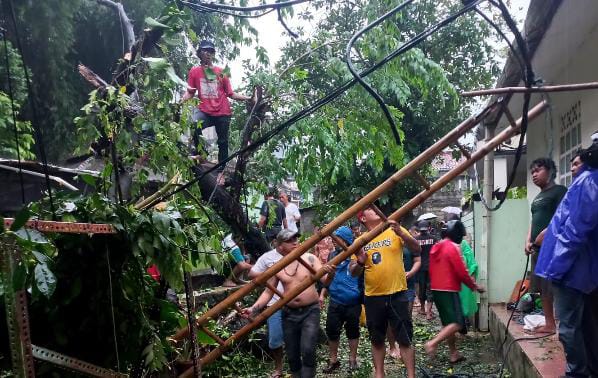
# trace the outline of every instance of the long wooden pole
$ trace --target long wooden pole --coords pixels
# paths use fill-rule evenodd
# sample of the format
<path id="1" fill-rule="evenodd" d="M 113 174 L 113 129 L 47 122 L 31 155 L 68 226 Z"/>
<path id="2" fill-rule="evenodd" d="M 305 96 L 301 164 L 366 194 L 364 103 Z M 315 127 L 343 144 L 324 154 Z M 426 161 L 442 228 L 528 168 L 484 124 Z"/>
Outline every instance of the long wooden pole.
<path id="1" fill-rule="evenodd" d="M 587 90 L 598 89 L 598 82 L 590 82 L 586 83 L 567 84 L 526 88 L 528 87 L 506 87 L 489 89 L 485 89 L 463 92 L 460 95 L 464 97 L 472 97 L 488 95 L 503 94 L 526 93 L 551 92 L 558 92 L 582 90 Z"/>
<path id="2" fill-rule="evenodd" d="M 356 240 L 351 246 L 333 258 L 329 263 L 335 265 L 346 259 L 364 246 L 389 226 L 388 220 L 398 221 L 408 213 L 467 169 L 503 142 L 516 134 L 520 129 L 522 122 L 520 118 L 515 125 L 510 126 L 491 140 L 482 148 L 430 185 L 429 189 L 425 189 L 388 217 L 388 219 Z M 405 177 L 426 161 L 442 150 L 442 147 L 435 153 L 431 153 L 442 144 L 448 145 L 456 141 L 455 137 L 457 132 L 463 132 L 465 128 L 472 127 L 482 119 L 481 114 L 491 110 L 490 106 L 477 116 L 464 122 L 398 172 L 343 213 L 322 230 L 323 234 L 337 228 L 360 210 L 364 208 L 395 184 L 397 180 Z M 318 280 L 326 273 L 321 269 L 311 277 L 307 277 L 291 290 L 284 293 L 280 300 L 257 315 L 254 321 L 244 326 L 217 348 L 213 349 L 201 359 L 202 365 L 212 362 L 233 345 L 234 341 L 240 339 L 259 326 L 271 315 Z M 266 281 L 291 262 L 302 255 L 308 248 L 304 247 L 315 240 L 321 240 L 321 235 L 313 235 L 256 279 L 239 290 L 199 318 L 197 324 L 204 324 L 210 317 L 218 314 L 217 309 L 225 309 L 231 306 L 244 295 L 258 285 Z M 528 114 L 529 121 L 533 120 L 545 110 L 547 103 L 543 101 L 530 110 Z M 189 377 L 194 373 L 191 367 L 180 376 Z M 185 336 L 182 332 L 179 337 Z"/>
<path id="3" fill-rule="evenodd" d="M 434 157 L 445 148 L 458 140 L 463 135 L 476 125 L 498 105 L 492 104 L 477 115 L 466 120 L 414 159 L 367 195 L 353 205 L 319 231 L 315 233 L 277 263 L 249 283 L 245 285 L 197 319 L 196 324 L 201 325 L 213 318 L 232 306 L 256 288 L 264 286 L 267 281 L 286 266 L 312 248 L 321 240 L 351 219 L 361 210 L 374 202 L 381 196 L 394 187 L 399 181 L 412 174 L 421 166 Z M 172 338 L 176 341 L 188 336 L 188 329 L 184 328 L 178 331 Z M 364 236 L 359 240 L 365 240 Z"/>

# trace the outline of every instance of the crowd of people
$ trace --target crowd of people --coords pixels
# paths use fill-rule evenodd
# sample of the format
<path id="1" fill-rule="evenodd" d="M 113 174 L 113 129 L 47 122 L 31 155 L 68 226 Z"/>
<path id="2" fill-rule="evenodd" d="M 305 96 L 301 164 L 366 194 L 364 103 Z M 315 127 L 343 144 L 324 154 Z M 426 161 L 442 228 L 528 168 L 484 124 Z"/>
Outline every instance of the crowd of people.
<path id="1" fill-rule="evenodd" d="M 431 320 L 435 316 L 432 307 L 435 302 L 443 327 L 442 331 L 426 344 L 426 351 L 432 358 L 439 343 L 446 339 L 451 352 L 448 362 L 455 363 L 464 360 L 456 348 L 455 333 L 466 333 L 468 306 L 462 308 L 462 284 L 470 290 L 483 291 L 474 281 L 476 267 L 472 270 L 462 252 L 462 245 L 465 229 L 459 220 L 449 221 L 439 237 L 429 222 L 423 220 L 409 230 L 390 220 L 390 227 L 375 237 L 355 254 L 333 266 L 329 262 L 348 246 L 368 232 L 380 226 L 384 221 L 373 208 L 367 208 L 357 214 L 357 222 L 349 226 L 342 226 L 334 232 L 335 238 L 323 238 L 310 253 L 303 254 L 302 259 L 314 270 L 325 269 L 323 277 L 269 317 L 267 324 L 269 345 L 275 365 L 272 377 L 283 377 L 283 354 L 285 354 L 292 377 L 314 377 L 316 373 L 316 354 L 321 310 L 326 309 L 325 331 L 328 341 L 328 364 L 323 369 L 323 373 L 334 373 L 342 367 L 338 353 L 341 333 L 344 329 L 348 341 L 349 353 L 348 369 L 353 372 L 360 367 L 357 355 L 362 318 L 368 329 L 376 377 L 385 377 L 384 360 L 388 350 L 391 356 L 402 359 L 409 377 L 415 377 L 415 352 L 413 342 L 412 312 L 418 297 L 425 317 Z M 255 278 L 297 247 L 299 232 L 288 228 L 288 222 L 272 240 L 273 249 L 259 257 L 249 271 L 249 278 Z M 311 270 L 298 261 L 294 261 L 270 279 L 270 285 L 279 293 L 289 292 L 311 274 Z M 244 310 L 244 316 L 251 318 L 279 299 L 275 292 L 265 289 L 254 304 Z M 273 207 L 274 193 L 268 193 L 265 200 Z M 280 227 L 278 222 L 271 221 L 269 227 Z M 291 209 L 287 216 L 294 216 L 295 210 Z"/>
<path id="2" fill-rule="evenodd" d="M 391 355 L 401 357 L 411 378 L 415 375 L 412 311 L 417 298 L 420 314 L 429 320 L 434 319 L 433 304 L 437 309 L 443 328 L 434 338 L 425 344 L 426 353 L 433 356 L 439 343 L 446 340 L 450 351 L 450 363 L 463 360 L 456 347 L 455 334 L 467 332 L 467 320 L 478 310 L 474 292 L 485 290 L 476 283 L 477 267 L 470 245 L 464 240 L 465 230 L 459 219 L 450 219 L 439 236 L 432 232 L 429 222 L 420 222 L 408 231 L 394 222 L 352 257 L 335 266 L 328 263 L 340 251 L 332 238 L 324 238 L 304 259 L 314 269 L 324 268 L 327 273 L 318 284 L 310 287 L 268 319 L 269 342 L 275 361 L 274 377 L 282 377 L 282 349 L 284 343 L 291 372 L 296 377 L 315 377 L 315 353 L 321 306 L 329 296 L 326 327 L 329 344 L 329 362 L 324 372 L 332 372 L 339 368 L 338 352 L 339 334 L 344 326 L 349 342 L 349 369 L 358 367 L 359 320 L 363 305 L 370 338 L 376 377 L 384 377 L 385 342 L 389 342 Z M 570 163 L 574 180 L 569 188 L 555 184 L 556 166 L 550 158 L 535 159 L 530 166 L 531 178 L 540 191 L 531 204 L 531 222 L 523 250 L 532 260 L 532 291 L 540 294 L 546 322 L 537 332 L 553 333 L 557 330 L 565 351 L 567 376 L 581 377 L 598 376 L 598 233 L 598 212 L 594 207 L 598 200 L 598 131 L 590 147 L 577 153 Z M 200 100 L 192 119 L 202 124 L 194 133 L 194 143 L 198 150 L 201 128 L 216 127 L 219 163 L 228 157 L 228 139 L 231 110 L 228 99 L 247 101 L 252 98 L 234 92 L 227 77 L 221 68 L 213 65 L 215 46 L 211 41 L 201 41 L 198 50 L 200 64 L 189 72 L 187 90 L 182 100 L 189 100 L 197 94 Z M 222 244 L 231 252 L 235 267 L 224 285 L 231 286 L 244 282 L 240 277 L 247 272 L 250 278 L 266 270 L 297 246 L 299 211 L 286 194 L 269 190 L 262 205 L 258 225 L 274 248 L 260 257 L 253 266 L 248 263 L 230 236 Z M 358 214 L 356 224 L 336 230 L 336 235 L 348 245 L 361 236 L 361 225 L 370 232 L 384 221 L 369 207 Z M 296 260 L 273 277 L 272 282 L 280 293 L 290 290 L 312 273 Z M 276 294 L 266 290 L 247 313 L 251 314 L 277 301 Z M 222 166 L 217 182 L 223 183 Z"/>

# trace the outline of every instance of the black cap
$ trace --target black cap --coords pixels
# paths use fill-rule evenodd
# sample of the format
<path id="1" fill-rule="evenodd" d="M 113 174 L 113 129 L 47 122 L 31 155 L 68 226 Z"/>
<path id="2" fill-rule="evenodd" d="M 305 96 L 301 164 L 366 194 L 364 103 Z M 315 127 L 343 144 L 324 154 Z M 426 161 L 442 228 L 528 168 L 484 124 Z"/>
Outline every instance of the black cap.
<path id="1" fill-rule="evenodd" d="M 214 43 L 208 40 L 202 40 L 198 46 L 198 50 L 202 50 L 203 49 L 207 50 L 211 50 L 215 51 L 215 47 Z"/>
<path id="2" fill-rule="evenodd" d="M 418 231 L 429 231 L 430 224 L 428 221 L 424 220 L 418 222 L 417 227 Z"/>
<path id="3" fill-rule="evenodd" d="M 466 233 L 465 227 L 461 221 L 457 220 L 452 220 L 447 222 L 446 236 L 450 239 L 455 243 L 460 244 L 464 237 Z"/>

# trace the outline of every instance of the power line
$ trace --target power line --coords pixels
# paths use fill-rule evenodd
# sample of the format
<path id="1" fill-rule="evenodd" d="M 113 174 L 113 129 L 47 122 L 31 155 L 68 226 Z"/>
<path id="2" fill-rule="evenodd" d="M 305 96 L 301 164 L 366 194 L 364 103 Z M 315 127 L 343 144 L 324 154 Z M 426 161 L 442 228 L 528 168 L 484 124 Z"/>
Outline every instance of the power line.
<path id="1" fill-rule="evenodd" d="M 407 0 L 382 16 L 370 24 L 355 33 L 349 41 L 346 47 L 345 55 L 347 66 L 352 75 L 367 92 L 374 98 L 381 108 L 387 119 L 396 142 L 399 147 L 402 143 L 393 117 L 381 96 L 368 84 L 363 80 L 357 72 L 352 62 L 350 54 L 354 44 L 358 38 L 387 19 L 413 2 L 415 0 Z"/>
<path id="2" fill-rule="evenodd" d="M 226 10 L 230 11 L 247 12 L 264 10 L 269 9 L 279 9 L 306 2 L 314 1 L 312 0 L 290 0 L 288 1 L 268 4 L 264 4 L 255 6 L 234 6 L 225 4 L 217 3 L 206 3 L 200 1 L 192 4 L 200 6 L 203 8 L 211 9 L 215 11 Z M 186 2 L 182 1 L 183 4 L 188 3 Z"/>
<path id="3" fill-rule="evenodd" d="M 12 0 L 7 2 L 14 30 L 17 49 L 20 55 L 23 66 L 24 75 L 28 91 L 28 97 L 33 116 L 33 124 L 35 139 L 35 143 L 42 161 L 45 181 L 48 192 L 51 212 L 52 214 L 53 220 L 56 220 L 56 214 L 52 191 L 49 175 L 48 166 L 42 130 L 40 129 L 37 108 L 35 104 L 35 97 L 27 67 L 19 35 L 17 23 Z"/>
<path id="4" fill-rule="evenodd" d="M 172 191 L 161 196 L 146 208 L 150 208 L 157 203 L 186 189 L 200 181 L 206 176 L 224 165 L 229 161 L 241 154 L 248 152 L 257 148 L 271 139 L 275 136 L 295 123 L 312 114 L 317 110 L 334 100 L 357 83 L 357 79 L 353 79 L 348 81 L 311 105 L 294 114 L 286 121 L 269 131 L 262 137 L 251 144 L 240 149 L 204 172 L 191 181 Z M 462 15 L 474 9 L 477 4 L 483 0 L 478 0 L 464 6 L 456 12 L 450 15 L 422 32 L 401 46 L 374 65 L 362 71 L 359 76 L 363 78 L 369 75 L 393 59 L 417 46 L 423 40 L 443 27 L 449 24 Z"/>
<path id="5" fill-rule="evenodd" d="M 526 42 L 509 12 L 508 9 L 502 0 L 498 0 L 498 3 L 493 0 L 488 0 L 491 4 L 499 9 L 507 25 L 515 37 L 521 56 L 524 66 L 521 71 L 526 88 L 530 88 L 534 85 L 535 78 Z M 513 168 L 505 189 L 505 195 L 500 199 L 498 204 L 493 207 L 485 201 L 483 195 L 480 195 L 481 202 L 488 211 L 496 211 L 501 208 L 507 198 L 507 193 L 514 183 L 517 172 L 517 168 L 520 162 L 523 152 L 523 147 L 528 125 L 528 113 L 531 97 L 531 93 L 527 91 L 524 95 L 522 114 L 521 130 L 518 144 L 515 156 Z M 510 43 L 503 32 L 498 34 L 507 41 L 512 51 L 517 60 L 517 52 Z M 490 24 L 496 27 L 493 23 Z"/>

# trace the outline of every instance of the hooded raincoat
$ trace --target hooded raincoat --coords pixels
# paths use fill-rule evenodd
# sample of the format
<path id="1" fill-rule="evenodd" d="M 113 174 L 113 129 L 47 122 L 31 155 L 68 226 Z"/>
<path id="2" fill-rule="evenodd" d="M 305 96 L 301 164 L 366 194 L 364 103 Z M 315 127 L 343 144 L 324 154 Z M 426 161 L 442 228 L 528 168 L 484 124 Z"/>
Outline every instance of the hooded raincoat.
<path id="1" fill-rule="evenodd" d="M 548 227 L 542 245 L 535 271 L 537 275 L 587 294 L 598 288 L 598 169 L 583 168 L 582 172 L 577 176 L 568 190 L 556 211 Z"/>

